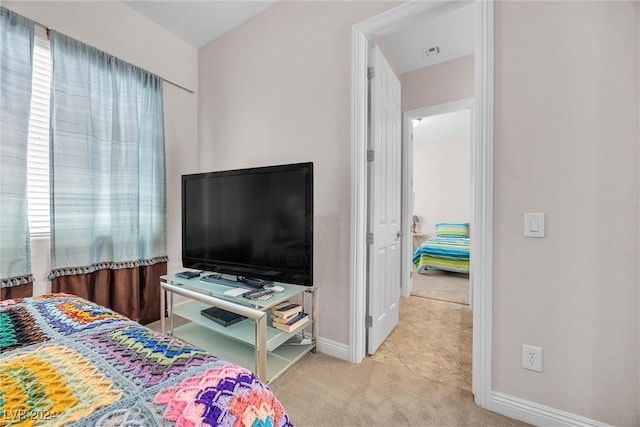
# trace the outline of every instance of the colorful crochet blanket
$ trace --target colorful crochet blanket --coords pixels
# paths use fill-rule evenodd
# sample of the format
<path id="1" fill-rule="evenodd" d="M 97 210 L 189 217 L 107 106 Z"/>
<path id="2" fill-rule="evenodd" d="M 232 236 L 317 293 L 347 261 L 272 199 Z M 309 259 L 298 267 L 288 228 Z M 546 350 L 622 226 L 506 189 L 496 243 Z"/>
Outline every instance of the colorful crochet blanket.
<path id="1" fill-rule="evenodd" d="M 75 426 L 255 426 L 291 426 L 289 418 L 268 387 L 249 371 L 172 337 L 155 332 L 108 309 L 71 295 L 56 294 L 47 296 L 0 301 L 0 426 L 62 425 Z"/>

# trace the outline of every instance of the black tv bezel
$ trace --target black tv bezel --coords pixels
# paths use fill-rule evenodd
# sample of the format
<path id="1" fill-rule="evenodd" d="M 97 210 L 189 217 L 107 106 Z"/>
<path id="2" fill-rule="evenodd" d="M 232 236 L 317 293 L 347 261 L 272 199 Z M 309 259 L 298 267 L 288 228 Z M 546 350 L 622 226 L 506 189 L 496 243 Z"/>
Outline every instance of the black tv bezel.
<path id="1" fill-rule="evenodd" d="M 226 274 L 247 278 L 252 278 L 308 286 L 313 286 L 313 267 L 314 203 L 313 162 L 296 163 L 218 171 L 213 171 L 181 175 L 181 203 L 182 259 L 183 267 L 201 270 L 206 272 Z M 189 180 L 213 177 L 232 176 L 289 171 L 299 171 L 306 172 L 307 179 L 306 183 L 305 218 L 306 240 L 310 241 L 308 255 L 310 260 L 308 278 L 304 280 L 298 278 L 298 276 L 307 276 L 306 272 L 301 272 L 297 270 L 286 270 L 280 269 L 276 271 L 269 267 L 258 265 L 253 265 L 216 260 L 212 260 L 186 256 L 185 233 L 186 227 L 185 214 L 186 210 L 185 189 L 186 184 Z"/>

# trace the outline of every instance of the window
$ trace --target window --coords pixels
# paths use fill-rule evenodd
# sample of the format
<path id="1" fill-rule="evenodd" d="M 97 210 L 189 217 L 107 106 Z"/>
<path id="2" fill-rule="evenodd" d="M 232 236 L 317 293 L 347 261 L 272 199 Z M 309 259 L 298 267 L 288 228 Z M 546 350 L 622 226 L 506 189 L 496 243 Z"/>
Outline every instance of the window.
<path id="1" fill-rule="evenodd" d="M 50 106 L 51 63 L 50 44 L 44 28 L 36 27 L 33 56 L 32 94 L 29 126 L 27 180 L 28 214 L 31 237 L 46 236 L 50 235 L 50 200 L 49 177 L 49 128 Z"/>

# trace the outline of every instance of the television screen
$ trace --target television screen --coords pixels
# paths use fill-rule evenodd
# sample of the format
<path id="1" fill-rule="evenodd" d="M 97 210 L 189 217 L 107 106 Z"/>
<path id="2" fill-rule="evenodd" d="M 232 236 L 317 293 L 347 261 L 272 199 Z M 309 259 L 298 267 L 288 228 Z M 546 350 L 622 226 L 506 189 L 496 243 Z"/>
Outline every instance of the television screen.
<path id="1" fill-rule="evenodd" d="M 295 164 L 194 174 L 182 176 L 182 255 L 184 267 L 266 280 L 312 286 L 313 258 L 313 163 Z"/>

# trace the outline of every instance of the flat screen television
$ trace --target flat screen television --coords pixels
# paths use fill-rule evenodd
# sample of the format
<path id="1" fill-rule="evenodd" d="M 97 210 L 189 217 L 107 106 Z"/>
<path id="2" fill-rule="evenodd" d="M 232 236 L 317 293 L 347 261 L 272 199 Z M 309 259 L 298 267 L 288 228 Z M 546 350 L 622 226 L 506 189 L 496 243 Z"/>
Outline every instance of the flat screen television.
<path id="1" fill-rule="evenodd" d="M 182 259 L 183 267 L 249 278 L 311 286 L 313 282 L 313 163 L 303 163 L 182 175 Z"/>

